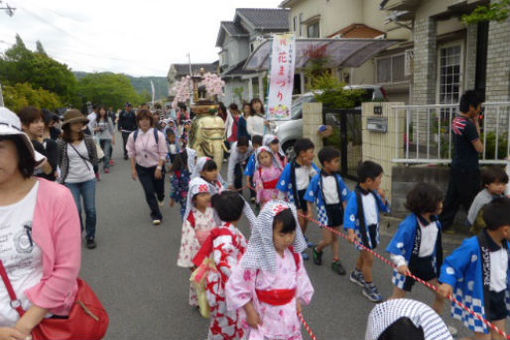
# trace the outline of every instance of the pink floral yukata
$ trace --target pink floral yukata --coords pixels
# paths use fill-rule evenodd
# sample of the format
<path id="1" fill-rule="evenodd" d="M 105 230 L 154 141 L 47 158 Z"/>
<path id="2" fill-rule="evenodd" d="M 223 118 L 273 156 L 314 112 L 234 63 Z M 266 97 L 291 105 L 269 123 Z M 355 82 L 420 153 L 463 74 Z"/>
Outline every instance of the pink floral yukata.
<path id="1" fill-rule="evenodd" d="M 229 309 L 238 310 L 252 300 L 262 320 L 262 325 L 257 329 L 250 329 L 247 340 L 298 340 L 302 339 L 300 322 L 297 315 L 296 298 L 300 299 L 302 303 L 309 304 L 311 300 L 314 290 L 305 268 L 299 256 L 295 257 L 290 250 L 286 248 L 283 258 L 278 255 L 276 261 L 277 269 L 273 272 L 257 269 L 246 269 L 239 265 L 234 270 L 227 284 L 226 292 Z M 256 291 L 281 290 L 297 289 L 295 295 L 289 303 L 279 306 L 272 305 L 259 301 Z"/>
<path id="2" fill-rule="evenodd" d="M 212 271 L 208 274 L 207 281 L 207 297 L 211 310 L 211 321 L 208 336 L 208 340 L 236 340 L 245 339 L 244 335 L 245 331 L 241 325 L 244 321 L 243 313 L 240 311 L 228 311 L 227 308 L 225 294 L 225 286 L 228 281 L 231 274 L 232 270 L 237 264 L 245 251 L 247 245 L 245 237 L 236 227 L 229 223 L 224 223 L 221 227 L 212 231 L 209 239 L 207 240 L 194 261 L 197 266 L 204 257 L 201 253 L 207 254 L 211 249 L 212 257 L 216 265 L 217 271 Z M 208 250 L 208 247 L 213 248 Z"/>
<path id="3" fill-rule="evenodd" d="M 280 168 L 273 164 L 269 167 L 260 166 L 258 170 L 255 171 L 254 176 L 254 181 L 257 194 L 257 203 L 262 204 L 262 205 L 268 201 L 273 200 L 278 198 L 279 191 L 276 187 L 282 172 Z"/>
<path id="4" fill-rule="evenodd" d="M 177 264 L 179 267 L 190 268 L 194 267 L 193 261 L 192 261 L 216 224 L 214 217 L 214 212 L 213 208 L 207 208 L 204 214 L 194 207 L 193 207 L 188 215 L 187 219 L 183 223 L 182 229 L 181 244 L 178 257 Z M 198 306 L 197 294 L 194 288 L 190 283 L 189 298 L 189 304 L 192 306 Z"/>

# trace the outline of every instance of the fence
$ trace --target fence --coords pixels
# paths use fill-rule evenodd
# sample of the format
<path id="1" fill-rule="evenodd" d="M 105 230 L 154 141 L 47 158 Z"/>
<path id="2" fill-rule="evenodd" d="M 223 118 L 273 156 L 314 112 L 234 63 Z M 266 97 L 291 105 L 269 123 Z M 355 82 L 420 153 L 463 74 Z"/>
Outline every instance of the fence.
<path id="1" fill-rule="evenodd" d="M 404 138 L 403 150 L 400 150 L 392 161 L 396 163 L 451 163 L 453 148 L 453 140 L 452 121 L 458 111 L 458 104 L 434 104 L 432 105 L 410 105 L 393 107 L 393 113 L 397 122 L 397 131 L 404 132 L 396 134 L 397 146 L 400 138 Z M 510 132 L 510 102 L 484 103 L 480 123 L 481 138 L 484 148 L 480 160 L 480 164 L 506 164 L 505 160 L 510 154 L 510 144 L 508 140 Z"/>

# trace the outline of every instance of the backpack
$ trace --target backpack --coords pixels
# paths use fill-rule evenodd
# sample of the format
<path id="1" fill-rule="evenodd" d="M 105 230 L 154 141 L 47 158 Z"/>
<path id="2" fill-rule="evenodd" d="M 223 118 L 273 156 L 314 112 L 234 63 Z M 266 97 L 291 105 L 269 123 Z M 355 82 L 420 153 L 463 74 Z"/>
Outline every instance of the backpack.
<path id="1" fill-rule="evenodd" d="M 159 138 L 158 131 L 160 131 L 155 128 L 153 128 L 154 135 L 156 143 L 157 144 L 158 144 Z M 135 143 L 138 136 L 139 131 L 138 129 L 134 131 L 134 141 Z"/>

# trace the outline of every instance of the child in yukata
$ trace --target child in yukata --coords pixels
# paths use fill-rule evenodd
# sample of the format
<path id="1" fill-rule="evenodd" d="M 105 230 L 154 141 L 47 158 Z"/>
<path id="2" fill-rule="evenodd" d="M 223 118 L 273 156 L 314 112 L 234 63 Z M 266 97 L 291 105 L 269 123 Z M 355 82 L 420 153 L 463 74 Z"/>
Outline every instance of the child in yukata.
<path id="1" fill-rule="evenodd" d="M 186 202 L 187 198 L 191 172 L 188 167 L 188 158 L 187 151 L 186 150 L 176 155 L 174 160 L 170 169 L 171 175 L 170 180 L 171 184 L 170 201 L 169 205 L 172 207 L 174 206 L 176 202 L 180 204 L 180 210 L 181 216 L 183 219 L 186 209 Z"/>
<path id="2" fill-rule="evenodd" d="M 233 268 L 236 266 L 246 249 L 246 240 L 242 233 L 238 230 L 237 226 L 243 212 L 245 202 L 238 193 L 231 191 L 227 191 L 212 196 L 212 205 L 222 222 L 220 226 L 213 229 L 197 255 L 193 261 L 196 266 L 200 266 L 205 259 L 212 258 L 217 270 L 209 272 L 206 281 L 206 293 L 211 312 L 211 318 L 208 336 L 208 340 L 233 340 L 244 339 L 245 331 L 242 326 L 244 317 L 241 311 L 228 311 L 225 299 L 225 286 L 228 282 Z"/>
<path id="3" fill-rule="evenodd" d="M 439 293 L 445 298 L 451 295 L 492 323 L 502 331 L 506 331 L 506 319 L 509 314 L 510 300 L 509 279 L 510 219 L 510 199 L 505 197 L 495 198 L 484 210 L 484 218 L 487 226 L 479 235 L 466 239 L 459 248 L 446 258 L 441 268 Z M 490 328 L 483 322 L 465 310 L 452 303 L 452 317 L 462 321 L 467 328 L 474 332 L 474 339 L 487 340 L 506 339 Z"/>
<path id="4" fill-rule="evenodd" d="M 406 275 L 411 274 L 438 287 L 438 280 L 442 259 L 441 225 L 438 218 L 442 208 L 443 194 L 438 188 L 430 184 L 419 183 L 407 194 L 407 201 L 405 205 L 411 212 L 401 224 L 386 250 L 390 253 L 391 260 L 398 267 L 393 273 L 393 280 L 394 288 L 392 298 L 404 298 L 407 292 L 411 292 L 415 280 Z M 433 309 L 440 315 L 444 308 L 444 300 L 441 296 L 436 294 Z"/>
<path id="5" fill-rule="evenodd" d="M 296 155 L 296 159 L 286 165 L 279 182 L 277 189 L 286 195 L 289 202 L 295 205 L 298 213 L 298 217 L 299 225 L 305 235 L 308 221 L 305 216 L 312 217 L 312 212 L 308 210 L 308 206 L 304 197 L 311 179 L 321 171 L 313 161 L 314 157 L 314 145 L 312 141 L 306 138 L 296 140 L 294 146 L 294 150 Z M 304 260 L 308 260 L 309 256 L 303 251 L 302 256 Z M 309 248 L 315 245 L 308 243 Z"/>
<path id="6" fill-rule="evenodd" d="M 282 201 L 269 201 L 263 208 L 258 217 L 249 242 L 247 250 L 238 266 L 234 269 L 226 287 L 226 297 L 229 310 L 244 310 L 246 314 L 246 321 L 249 327 L 248 340 L 271 340 L 275 339 L 288 340 L 297 340 L 302 339 L 300 322 L 297 314 L 301 312 L 301 305 L 310 303 L 314 290 L 302 261 L 300 254 L 307 246 L 298 223 L 295 208 L 289 203 Z"/>
<path id="7" fill-rule="evenodd" d="M 275 160 L 274 155 L 268 147 L 262 146 L 256 150 L 256 157 L 257 163 L 254 178 L 254 183 L 257 195 L 257 203 L 262 206 L 267 202 L 278 198 L 280 192 L 276 188 L 283 170 L 276 164 L 277 160 Z"/>
<path id="8" fill-rule="evenodd" d="M 380 165 L 371 161 L 366 161 L 360 164 L 357 171 L 359 182 L 353 194 L 351 194 L 346 207 L 344 218 L 344 228 L 347 229 L 349 241 L 360 240 L 361 244 L 370 249 L 375 249 L 380 241 L 379 232 L 380 216 L 381 212 L 385 212 L 389 213 L 390 209 L 389 202 L 386 200 L 384 190 L 380 187 L 383 174 L 383 170 Z M 374 261 L 374 255 L 361 247 L 357 246 L 360 252 L 355 268 L 350 275 L 350 281 L 363 287 L 362 294 L 371 301 L 378 303 L 384 301 L 373 281 L 372 269 Z"/>
<path id="9" fill-rule="evenodd" d="M 189 194 L 192 198 L 190 202 L 190 207 L 184 216 L 184 221 L 182 227 L 181 243 L 177 263 L 178 267 L 188 268 L 193 270 L 194 266 L 193 261 L 201 246 L 209 236 L 211 230 L 215 227 L 214 210 L 210 207 L 211 199 L 211 193 L 209 184 L 201 178 L 197 178 L 191 181 L 189 188 Z M 198 305 L 197 295 L 194 287 L 190 285 L 189 305 L 194 306 Z"/>
<path id="10" fill-rule="evenodd" d="M 212 194 L 221 193 L 224 189 L 224 182 L 220 174 L 219 174 L 217 165 L 214 160 L 208 157 L 200 157 L 197 161 L 193 172 L 192 173 L 191 179 L 198 178 L 202 178 L 210 185 Z"/>
<path id="11" fill-rule="evenodd" d="M 252 203 L 256 203 L 256 192 L 252 189 L 254 187 L 253 178 L 255 171 L 256 157 L 256 153 L 252 153 L 249 158 L 246 166 L 244 174 L 246 177 L 247 183 L 249 183 L 251 187 L 250 190 L 250 199 Z M 257 150 L 262 144 L 263 137 L 259 135 L 254 135 L 251 140 L 253 149 Z"/>
<path id="12" fill-rule="evenodd" d="M 277 136 L 270 134 L 265 134 L 263 140 L 263 146 L 269 147 L 271 150 L 274 156 L 277 163 L 276 163 L 279 168 L 283 170 L 287 164 L 288 163 L 287 158 L 284 152 L 281 147 L 280 143 L 277 137 Z"/>
<path id="13" fill-rule="evenodd" d="M 471 226 L 470 232 L 476 235 L 485 227 L 485 223 L 483 219 L 483 208 L 495 198 L 504 196 L 508 181 L 509 178 L 504 169 L 496 166 L 492 166 L 483 170 L 482 175 L 482 184 L 483 188 L 475 197 L 468 211 L 467 220 L 468 225 Z"/>
<path id="14" fill-rule="evenodd" d="M 304 197 L 308 204 L 308 211 L 313 211 L 313 203 L 316 204 L 319 222 L 338 231 L 343 223 L 344 212 L 350 192 L 343 179 L 338 173 L 340 165 L 340 152 L 336 149 L 332 147 L 325 147 L 317 154 L 323 169 L 312 180 Z M 340 260 L 338 235 L 327 229 L 322 229 L 323 238 L 317 247 L 313 247 L 313 262 L 317 265 L 322 265 L 322 260 L 323 250 L 327 247 L 331 245 L 333 254 L 331 267 L 334 272 L 340 275 L 345 275 L 346 272 Z"/>
<path id="15" fill-rule="evenodd" d="M 173 130 L 172 129 L 168 129 L 165 131 L 166 135 L 166 139 L 168 150 L 168 158 L 172 164 L 174 161 L 176 156 L 179 152 L 178 144 L 177 142 L 177 138 Z"/>

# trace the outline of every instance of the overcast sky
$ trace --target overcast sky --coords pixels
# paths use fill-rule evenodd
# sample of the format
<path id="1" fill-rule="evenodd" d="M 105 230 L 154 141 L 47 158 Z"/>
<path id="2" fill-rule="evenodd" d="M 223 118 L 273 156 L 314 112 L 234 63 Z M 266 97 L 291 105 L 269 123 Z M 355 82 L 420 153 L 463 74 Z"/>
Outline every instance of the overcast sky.
<path id="1" fill-rule="evenodd" d="M 282 0 L 145 0 L 141 1 L 99 0 L 6 0 L 9 5 L 17 8 L 13 17 L 8 16 L 0 10 L 0 52 L 5 51 L 15 40 L 15 33 L 19 34 L 29 48 L 35 49 L 35 42 L 39 39 L 50 56 L 68 65 L 74 70 L 96 72 L 109 71 L 139 76 L 166 76 L 170 64 L 187 62 L 186 54 L 190 51 L 192 62 L 212 62 L 218 58 L 218 50 L 215 46 L 220 21 L 233 20 L 236 8 L 276 8 Z"/>

